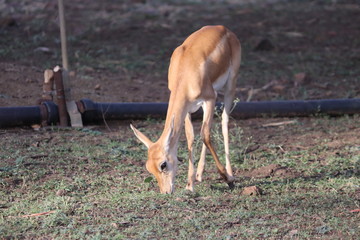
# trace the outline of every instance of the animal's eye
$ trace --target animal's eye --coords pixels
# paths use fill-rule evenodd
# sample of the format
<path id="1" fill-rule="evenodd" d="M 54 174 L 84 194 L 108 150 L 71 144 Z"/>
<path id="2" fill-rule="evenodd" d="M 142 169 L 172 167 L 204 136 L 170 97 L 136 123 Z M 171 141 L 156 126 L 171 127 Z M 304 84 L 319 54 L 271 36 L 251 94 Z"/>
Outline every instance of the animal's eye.
<path id="1" fill-rule="evenodd" d="M 161 163 L 160 167 L 161 171 L 164 171 L 166 169 L 167 165 L 166 161 L 162 162 L 164 163 Z"/>

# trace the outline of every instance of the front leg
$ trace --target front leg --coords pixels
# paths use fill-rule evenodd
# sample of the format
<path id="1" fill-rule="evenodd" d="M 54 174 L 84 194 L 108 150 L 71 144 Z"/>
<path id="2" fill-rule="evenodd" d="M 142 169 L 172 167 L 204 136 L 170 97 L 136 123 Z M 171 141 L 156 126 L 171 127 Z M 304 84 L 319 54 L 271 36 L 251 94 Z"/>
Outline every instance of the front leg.
<path id="1" fill-rule="evenodd" d="M 193 156 L 193 151 L 194 133 L 193 126 L 191 121 L 191 117 L 190 113 L 187 113 L 185 120 L 185 131 L 188 145 L 189 159 L 188 177 L 188 181 L 186 186 L 186 190 L 187 189 L 191 191 L 194 191 L 195 174 L 195 170 Z"/>

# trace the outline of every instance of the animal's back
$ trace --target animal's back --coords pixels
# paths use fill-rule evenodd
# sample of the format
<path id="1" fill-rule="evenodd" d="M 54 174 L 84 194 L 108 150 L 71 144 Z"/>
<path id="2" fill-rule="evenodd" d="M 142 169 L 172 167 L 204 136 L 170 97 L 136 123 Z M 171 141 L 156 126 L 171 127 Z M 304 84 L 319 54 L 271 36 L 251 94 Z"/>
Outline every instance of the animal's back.
<path id="1" fill-rule="evenodd" d="M 231 56 L 231 49 L 225 41 L 222 45 L 222 42 L 230 31 L 223 26 L 206 26 L 191 34 L 183 43 L 183 44 L 176 48 L 171 58 L 169 69 L 169 87 L 170 91 L 176 91 L 176 87 L 185 80 L 187 85 L 192 84 L 199 84 L 198 88 L 202 89 L 202 85 L 207 83 L 204 81 L 209 81 L 214 82 L 220 75 L 227 70 L 222 66 L 230 63 L 222 60 L 218 55 L 226 55 Z M 198 81 L 194 81 L 193 78 L 198 78 Z"/>

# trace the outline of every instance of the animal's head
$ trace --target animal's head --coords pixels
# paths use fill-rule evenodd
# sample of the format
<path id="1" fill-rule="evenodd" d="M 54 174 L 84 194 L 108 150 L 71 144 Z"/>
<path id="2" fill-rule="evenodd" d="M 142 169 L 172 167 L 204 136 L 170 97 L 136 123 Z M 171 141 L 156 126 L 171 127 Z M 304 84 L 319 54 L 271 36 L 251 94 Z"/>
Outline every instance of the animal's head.
<path id="1" fill-rule="evenodd" d="M 172 193 L 174 190 L 174 183 L 175 177 L 177 170 L 177 159 L 176 155 L 170 151 L 170 141 L 172 136 L 173 128 L 173 122 L 167 131 L 167 133 L 156 142 L 154 143 L 142 133 L 138 130 L 132 125 L 130 126 L 134 133 L 137 138 L 148 148 L 148 158 L 146 162 L 146 168 L 150 173 L 154 175 L 157 180 L 159 188 L 161 193 Z"/>

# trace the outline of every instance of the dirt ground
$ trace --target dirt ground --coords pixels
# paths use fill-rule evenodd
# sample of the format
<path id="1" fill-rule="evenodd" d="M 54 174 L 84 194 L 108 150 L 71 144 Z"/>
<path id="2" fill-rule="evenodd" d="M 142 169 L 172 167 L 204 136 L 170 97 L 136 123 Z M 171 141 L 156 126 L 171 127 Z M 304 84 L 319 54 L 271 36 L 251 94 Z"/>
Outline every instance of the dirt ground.
<path id="1" fill-rule="evenodd" d="M 76 100 L 86 98 L 103 102 L 152 102 L 167 101 L 169 93 L 167 87 L 167 70 L 169 59 L 174 48 L 184 40 L 186 36 L 204 25 L 223 24 L 236 33 L 242 44 L 243 58 L 238 85 L 237 97 L 241 100 L 352 98 L 360 96 L 359 72 L 359 35 L 360 7 L 352 1 L 341 1 L 337 4 L 325 4 L 321 1 L 309 1 L 305 3 L 289 3 L 285 1 L 252 1 L 227 1 L 219 3 L 215 1 L 206 1 L 206 6 L 200 3 L 175 1 L 164 3 L 160 1 L 123 1 L 117 4 L 110 1 L 86 1 L 75 0 L 70 2 L 65 1 L 70 66 L 72 83 L 72 91 Z M 56 66 L 61 63 L 57 6 L 55 2 L 25 0 L 13 2 L 2 0 L 0 4 L 0 106 L 34 105 L 41 94 L 44 69 Z"/>

